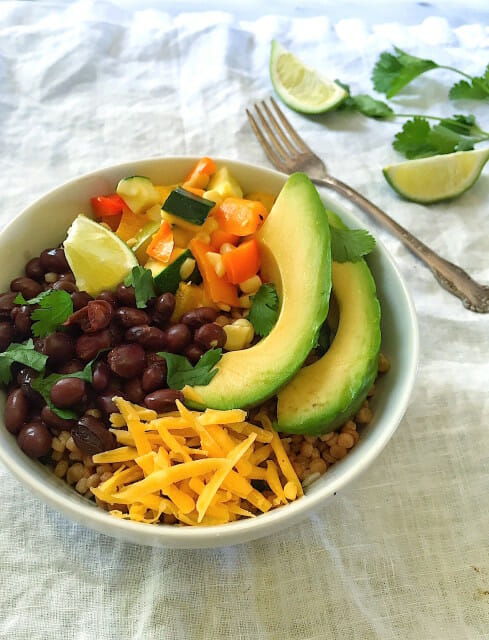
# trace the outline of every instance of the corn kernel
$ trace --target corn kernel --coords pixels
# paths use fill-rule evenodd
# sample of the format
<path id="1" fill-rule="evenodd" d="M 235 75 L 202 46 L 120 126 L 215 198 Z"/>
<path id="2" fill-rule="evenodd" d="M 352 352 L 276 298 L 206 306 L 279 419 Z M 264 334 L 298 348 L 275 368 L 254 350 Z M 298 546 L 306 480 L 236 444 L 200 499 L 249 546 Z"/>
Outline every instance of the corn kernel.
<path id="1" fill-rule="evenodd" d="M 220 248 L 220 252 L 222 256 L 223 255 L 230 252 L 231 250 L 232 252 L 235 248 L 232 244 L 228 243 L 223 243 Z"/>
<path id="2" fill-rule="evenodd" d="M 231 310 L 231 306 L 224 303 L 217 303 L 218 308 L 223 311 L 228 312 Z"/>
<path id="3" fill-rule="evenodd" d="M 250 309 L 251 307 L 251 300 L 250 295 L 244 295 L 240 297 L 239 296 L 239 301 L 241 309 Z"/>
<path id="4" fill-rule="evenodd" d="M 207 233 L 203 231 L 201 231 L 195 235 L 195 239 L 196 239 L 206 244 L 210 244 L 210 235 Z"/>
<path id="5" fill-rule="evenodd" d="M 195 260 L 191 258 L 187 258 L 182 264 L 179 272 L 181 280 L 186 281 L 190 276 L 195 268 Z"/>
<path id="6" fill-rule="evenodd" d="M 213 201 L 217 206 L 222 202 L 223 198 L 223 197 L 219 192 L 219 191 L 213 189 L 205 192 L 204 191 L 203 198 Z"/>
<path id="7" fill-rule="evenodd" d="M 219 225 L 217 221 L 214 217 L 210 216 L 208 216 L 202 226 L 202 231 L 206 233 L 211 234 L 211 233 L 219 228 Z"/>
<path id="8" fill-rule="evenodd" d="M 226 272 L 222 259 L 221 255 L 219 253 L 211 252 L 207 252 L 207 257 L 211 263 L 216 273 L 219 277 L 223 277 Z"/>
<path id="9" fill-rule="evenodd" d="M 230 351 L 240 350 L 249 346 L 254 336 L 254 331 L 253 327 L 249 321 L 243 318 L 241 318 L 234 321 L 233 324 L 224 326 L 223 328 L 226 334 L 226 339 L 225 348 Z"/>
<path id="10" fill-rule="evenodd" d="M 245 294 L 251 294 L 257 292 L 260 287 L 262 283 L 260 278 L 257 274 L 248 279 L 238 284 L 241 290 Z"/>

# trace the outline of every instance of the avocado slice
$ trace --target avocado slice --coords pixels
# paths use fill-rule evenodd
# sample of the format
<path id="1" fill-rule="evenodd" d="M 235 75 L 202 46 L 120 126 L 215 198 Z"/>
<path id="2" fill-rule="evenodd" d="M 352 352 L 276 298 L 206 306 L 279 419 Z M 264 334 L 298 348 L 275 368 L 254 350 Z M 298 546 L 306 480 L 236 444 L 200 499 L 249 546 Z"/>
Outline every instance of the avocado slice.
<path id="1" fill-rule="evenodd" d="M 327 352 L 316 362 L 301 369 L 295 377 L 278 393 L 277 420 L 276 429 L 281 432 L 298 434 L 321 435 L 335 429 L 349 419 L 359 409 L 376 377 L 381 336 L 380 325 L 380 307 L 376 294 L 375 282 L 365 261 L 362 259 L 356 262 L 332 263 L 332 292 L 339 306 L 339 322 L 335 337 Z M 328 212 L 328 218 L 332 227 L 347 228 L 336 215 Z"/>
<path id="2" fill-rule="evenodd" d="M 331 287 L 331 257 L 329 225 L 324 207 L 314 186 L 305 174 L 295 173 L 287 180 L 261 230 L 257 233 L 264 277 L 275 284 L 281 304 L 278 319 L 270 334 L 248 349 L 225 353 L 217 365 L 218 372 L 208 385 L 184 389 L 187 402 L 195 406 L 219 409 L 243 408 L 257 405 L 275 394 L 298 370 L 315 344 L 318 332 L 327 314 Z"/>

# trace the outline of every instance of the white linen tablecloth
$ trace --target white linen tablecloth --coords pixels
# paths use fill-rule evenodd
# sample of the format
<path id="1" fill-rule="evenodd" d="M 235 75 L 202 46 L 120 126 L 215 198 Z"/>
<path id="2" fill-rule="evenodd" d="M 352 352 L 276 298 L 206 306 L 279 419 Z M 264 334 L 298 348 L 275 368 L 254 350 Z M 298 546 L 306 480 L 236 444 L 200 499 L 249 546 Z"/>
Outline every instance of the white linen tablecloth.
<path id="1" fill-rule="evenodd" d="M 4 468 L 0 469 L 0 637 L 10 640 L 46 638 L 149 639 L 396 639 L 475 640 L 489 637 L 489 399 L 489 317 L 467 312 L 398 241 L 363 217 L 365 224 L 388 246 L 409 286 L 420 318 L 421 362 L 411 404 L 398 430 L 382 454 L 355 485 L 345 489 L 308 520 L 288 531 L 246 545 L 205 551 L 166 551 L 121 543 L 66 520 L 26 491 Z M 268 165 L 250 129 L 243 109 L 271 92 L 268 70 L 270 40 L 276 38 L 318 69 L 351 84 L 353 92 L 371 92 L 370 72 L 379 53 L 393 44 L 475 74 L 482 72 L 489 60 L 487 9 L 446 2 L 447 16 L 421 2 L 413 20 L 409 3 L 383 5 L 384 14 L 369 6 L 342 19 L 340 6 L 330 3 L 302 12 L 295 5 L 274 3 L 260 12 L 257 1 L 241 12 L 198 11 L 195 5 L 117 4 L 80 1 L 70 4 L 7 2 L 0 4 L 0 179 L 2 187 L 1 226 L 46 191 L 71 178 L 106 165 L 143 157 L 187 154 L 221 156 Z M 489 283 L 488 180 L 487 171 L 472 190 L 454 202 L 427 207 L 401 201 L 384 181 L 379 168 L 399 158 L 390 145 L 401 123 L 381 123 L 353 114 L 338 113 L 314 120 L 286 111 L 301 134 L 326 161 L 331 172 L 372 199 L 441 254 L 463 266 L 476 278 Z M 438 70 L 419 79 L 395 101 L 399 111 L 472 112 L 489 128 L 487 103 L 449 104 L 446 91 L 456 76 Z"/>

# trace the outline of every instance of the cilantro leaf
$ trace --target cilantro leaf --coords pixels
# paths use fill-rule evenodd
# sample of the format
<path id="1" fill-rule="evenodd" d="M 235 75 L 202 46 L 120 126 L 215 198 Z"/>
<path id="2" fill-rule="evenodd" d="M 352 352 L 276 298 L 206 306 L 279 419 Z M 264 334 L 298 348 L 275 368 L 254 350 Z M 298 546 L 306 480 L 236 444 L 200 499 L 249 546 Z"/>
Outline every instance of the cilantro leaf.
<path id="1" fill-rule="evenodd" d="M 368 117 L 377 118 L 379 119 L 391 117 L 394 113 L 391 107 L 383 101 L 377 100 L 366 94 L 361 94 L 354 96 L 349 95 L 339 108 L 341 108 L 359 112 Z"/>
<path id="2" fill-rule="evenodd" d="M 10 369 L 13 362 L 23 364 L 39 372 L 44 371 L 48 357 L 34 349 L 33 339 L 29 339 L 26 343 L 11 343 L 5 352 L 0 353 L 0 382 L 6 385 L 11 381 L 11 373 Z"/>
<path id="3" fill-rule="evenodd" d="M 146 269 L 141 266 L 135 266 L 123 282 L 127 286 L 133 286 L 135 290 L 136 302 L 137 308 L 146 308 L 148 299 L 149 299 L 155 296 L 155 289 L 154 282 L 151 270 Z"/>
<path id="4" fill-rule="evenodd" d="M 279 311 L 279 301 L 276 289 L 273 283 L 262 284 L 255 296 L 252 296 L 252 302 L 248 317 L 248 319 L 253 326 L 256 334 L 263 337 L 269 334 L 276 322 Z"/>
<path id="5" fill-rule="evenodd" d="M 48 288 L 48 290 L 42 292 L 37 296 L 31 299 L 27 300 L 24 297 L 20 292 L 14 300 L 14 304 L 25 305 L 33 305 L 38 304 L 44 299 L 51 294 L 52 290 Z"/>
<path id="6" fill-rule="evenodd" d="M 372 251 L 375 246 L 375 240 L 366 230 L 358 229 L 351 230 L 349 229 L 340 229 L 330 226 L 331 238 L 332 259 L 337 262 L 356 262 Z"/>
<path id="7" fill-rule="evenodd" d="M 94 359 L 85 366 L 83 370 L 69 374 L 61 374 L 53 373 L 46 377 L 40 376 L 33 380 L 31 384 L 32 388 L 39 392 L 53 412 L 60 417 L 64 419 L 73 419 L 79 417 L 75 411 L 68 409 L 60 409 L 53 404 L 50 397 L 51 390 L 54 384 L 61 379 L 68 378 L 78 378 L 90 383 L 91 383 L 93 378 L 92 371 L 92 366 Z"/>
<path id="8" fill-rule="evenodd" d="M 438 154 L 445 154 L 465 150 L 472 150 L 475 143 L 485 138 L 479 134 L 480 130 L 476 124 L 473 116 L 456 115 L 452 118 L 442 119 L 439 123 L 432 127 L 426 118 L 417 116 L 405 123 L 401 131 L 396 134 L 393 147 L 409 159 L 426 157 Z"/>
<path id="9" fill-rule="evenodd" d="M 483 100 L 489 98 L 489 64 L 485 70 L 484 75 L 480 77 L 473 77 L 470 82 L 466 80 L 462 80 L 455 84 L 450 90 L 449 95 L 450 99 L 455 100 L 460 99 Z"/>
<path id="10" fill-rule="evenodd" d="M 200 385 L 207 385 L 217 373 L 215 366 L 222 356 L 222 348 L 208 350 L 194 366 L 183 356 L 166 352 L 161 352 L 157 354 L 165 358 L 167 365 L 167 381 L 169 388 L 180 390 L 187 385 L 191 386 Z"/>
<path id="11" fill-rule="evenodd" d="M 375 89 L 379 92 L 385 94 L 387 98 L 391 98 L 397 94 L 401 89 L 417 77 L 429 70 L 439 67 L 437 63 L 432 60 L 419 58 L 411 55 L 394 46 L 395 54 L 383 52 L 375 65 L 372 75 L 372 79 Z"/>
<path id="12" fill-rule="evenodd" d="M 73 304 L 70 296 L 66 291 L 60 290 L 51 290 L 48 295 L 42 297 L 38 295 L 40 307 L 32 312 L 31 319 L 35 321 L 32 326 L 32 331 L 35 337 L 43 337 L 54 331 L 60 325 L 67 320 L 73 312 Z M 28 301 L 28 304 L 37 304 L 37 302 Z"/>

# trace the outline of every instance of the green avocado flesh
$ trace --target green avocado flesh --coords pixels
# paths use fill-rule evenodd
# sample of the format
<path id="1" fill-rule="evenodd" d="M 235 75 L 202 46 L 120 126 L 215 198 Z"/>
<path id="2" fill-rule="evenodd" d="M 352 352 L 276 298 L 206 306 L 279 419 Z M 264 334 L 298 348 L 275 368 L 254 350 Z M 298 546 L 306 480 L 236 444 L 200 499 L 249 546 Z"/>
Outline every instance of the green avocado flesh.
<path id="1" fill-rule="evenodd" d="M 357 262 L 332 263 L 332 292 L 339 306 L 339 323 L 335 337 L 327 352 L 316 362 L 301 369 L 293 379 L 278 392 L 277 420 L 276 429 L 281 432 L 298 434 L 319 435 L 332 431 L 345 422 L 359 409 L 376 377 L 381 336 L 380 327 L 380 307 L 376 294 L 375 283 L 366 262 L 362 259 Z M 345 227 L 337 217 L 328 213 L 332 226 Z"/>
<path id="2" fill-rule="evenodd" d="M 256 236 L 260 246 L 262 276 L 275 284 L 281 303 L 279 316 L 275 325 L 269 334 L 255 345 L 245 350 L 225 353 L 217 365 L 218 372 L 207 386 L 194 386 L 193 390 L 200 398 L 199 403 L 188 397 L 189 404 L 219 409 L 243 408 L 257 405 L 274 395 L 278 389 L 294 376 L 315 344 L 318 332 L 327 314 L 331 287 L 331 259 L 329 226 L 324 207 L 314 186 L 305 174 L 297 173 L 289 178 L 280 193 L 267 219 Z"/>

